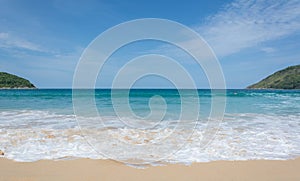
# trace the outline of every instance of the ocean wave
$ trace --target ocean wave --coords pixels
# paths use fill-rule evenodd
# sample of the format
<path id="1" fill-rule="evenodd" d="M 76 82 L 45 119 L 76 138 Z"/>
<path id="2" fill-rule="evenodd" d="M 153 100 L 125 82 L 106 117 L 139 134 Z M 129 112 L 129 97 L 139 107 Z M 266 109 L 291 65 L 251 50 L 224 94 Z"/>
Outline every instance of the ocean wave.
<path id="1" fill-rule="evenodd" d="M 288 115 L 260 114 L 246 113 L 226 114 L 224 119 L 218 127 L 218 132 L 207 146 L 201 145 L 201 139 L 205 136 L 204 134 L 214 130 L 207 130 L 205 121 L 198 121 L 196 128 L 189 120 L 181 121 L 181 124 L 188 125 L 175 130 L 175 126 L 180 121 L 176 120 L 168 120 L 160 124 L 166 124 L 152 129 L 145 129 L 131 128 L 119 122 L 117 118 L 112 116 L 102 117 L 101 121 L 105 122 L 104 126 L 95 126 L 96 118 L 87 118 L 86 125 L 80 127 L 76 121 L 76 116 L 69 114 L 57 114 L 46 111 L 24 110 L 16 110 L 14 111 L 4 111 L 0 112 L 0 149 L 5 152 L 5 157 L 11 159 L 18 161 L 35 161 L 45 159 L 59 159 L 82 158 L 102 159 L 111 158 L 126 162 L 126 161 L 140 158 L 144 158 L 143 162 L 157 164 L 157 161 L 163 162 L 176 163 L 205 162 L 217 160 L 284 159 L 290 159 L 300 156 L 300 114 Z M 145 148 L 152 148 L 151 145 L 160 145 L 161 148 L 150 152 L 145 150 Z M 95 139 L 97 145 L 91 143 L 88 138 Z M 109 155 L 105 154 L 109 148 Z M 182 136 L 189 133 L 188 137 Z M 128 122 L 131 118 L 126 118 Z M 132 150 L 133 147 L 138 149 Z"/>

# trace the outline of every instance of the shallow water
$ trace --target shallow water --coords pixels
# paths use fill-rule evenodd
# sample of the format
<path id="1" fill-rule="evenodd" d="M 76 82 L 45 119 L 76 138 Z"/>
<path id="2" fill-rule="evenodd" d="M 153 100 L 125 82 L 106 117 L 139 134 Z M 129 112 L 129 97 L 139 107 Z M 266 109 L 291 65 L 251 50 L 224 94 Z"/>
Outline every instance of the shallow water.
<path id="1" fill-rule="evenodd" d="M 89 113 L 89 107 L 82 106 L 82 112 L 87 113 L 75 116 L 73 111 L 72 96 L 72 90 L 63 90 L 0 90 L 0 149 L 5 152 L 5 157 L 19 161 L 34 161 L 42 159 L 61 159 L 84 158 L 103 159 L 110 158 L 131 163 L 157 163 L 166 162 L 177 163 L 204 162 L 216 160 L 281 159 L 290 159 L 300 156 L 300 91 L 268 90 L 227 90 L 226 94 L 214 94 L 207 90 L 198 90 L 197 98 L 188 90 L 183 91 L 171 90 L 131 90 L 129 96 L 129 102 L 134 115 L 127 114 L 126 109 L 122 109 L 126 95 L 122 89 L 114 95 L 118 104 L 113 104 L 110 90 L 95 90 L 95 100 L 99 115 L 95 116 Z M 224 118 L 221 123 L 214 127 L 207 127 L 207 119 L 210 112 L 212 96 L 226 97 L 226 107 Z M 199 98 L 199 114 L 198 119 L 180 119 L 181 95 L 188 97 L 191 105 Z M 156 110 L 161 110 L 165 108 L 165 113 L 162 119 L 142 119 Z M 113 105 L 120 107 L 122 117 L 117 117 Z M 160 99 L 148 102 L 153 96 L 161 96 L 164 100 L 163 105 Z M 80 98 L 88 97 L 89 91 L 83 91 Z M 208 142 L 202 142 L 206 135 L 210 135 Z"/>

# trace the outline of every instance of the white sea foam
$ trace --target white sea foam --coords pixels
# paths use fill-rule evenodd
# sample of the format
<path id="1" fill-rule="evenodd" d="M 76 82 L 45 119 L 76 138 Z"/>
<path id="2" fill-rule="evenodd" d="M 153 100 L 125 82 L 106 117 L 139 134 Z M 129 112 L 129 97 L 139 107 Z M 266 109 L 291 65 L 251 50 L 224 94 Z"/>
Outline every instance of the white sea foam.
<path id="1" fill-rule="evenodd" d="M 18 111 L 4 111 L 0 112 L 0 150 L 5 151 L 5 157 L 18 161 L 34 161 L 44 159 L 60 159 L 81 158 L 106 159 L 107 157 L 94 148 L 110 149 L 110 157 L 125 161 L 140 158 L 151 159 L 143 161 L 155 161 L 177 163 L 206 162 L 216 160 L 238 160 L 261 159 L 290 159 L 300 156 L 300 114 L 288 115 L 278 115 L 252 114 L 248 113 L 240 114 L 227 114 L 224 121 L 221 124 L 218 132 L 214 139 L 205 148 L 200 144 L 203 137 L 205 125 L 200 122 L 189 139 L 184 139 L 183 134 L 193 132 L 193 127 L 189 126 L 189 121 L 183 121 L 187 126 L 182 129 L 174 131 L 174 126 L 178 121 L 171 120 L 160 127 L 156 127 L 153 129 L 140 129 L 128 128 L 114 117 L 102 117 L 101 120 L 106 123 L 98 127 L 93 124 L 96 120 L 92 118 L 87 118 L 86 124 L 91 124 L 91 128 L 85 127 L 81 129 L 77 123 L 74 115 L 60 115 L 45 111 L 23 110 Z M 164 138 L 169 138 L 159 150 L 153 149 L 150 156 L 142 154 L 150 154 L 141 147 L 140 149 L 130 150 L 132 145 L 136 145 L 159 144 Z M 95 136 L 98 145 L 90 145 L 86 140 L 87 136 L 91 137 Z M 184 143 L 180 150 L 170 151 L 178 148 L 177 145 Z M 165 155 L 162 160 L 161 155 L 164 152 L 173 154 Z"/>

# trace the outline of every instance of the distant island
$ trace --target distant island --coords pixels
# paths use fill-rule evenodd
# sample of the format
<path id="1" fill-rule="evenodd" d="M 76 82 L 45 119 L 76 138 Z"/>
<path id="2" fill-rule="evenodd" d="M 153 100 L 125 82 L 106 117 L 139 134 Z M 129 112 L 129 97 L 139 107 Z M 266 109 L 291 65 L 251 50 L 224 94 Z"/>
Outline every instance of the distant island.
<path id="1" fill-rule="evenodd" d="M 300 89 L 300 65 L 295 65 L 297 66 L 291 66 L 279 71 L 278 71 L 262 80 L 259 82 L 247 87 L 249 89 Z"/>
<path id="2" fill-rule="evenodd" d="M 24 89 L 28 88 L 32 89 L 36 88 L 31 82 L 23 78 L 4 72 L 0 72 L 0 89 Z"/>

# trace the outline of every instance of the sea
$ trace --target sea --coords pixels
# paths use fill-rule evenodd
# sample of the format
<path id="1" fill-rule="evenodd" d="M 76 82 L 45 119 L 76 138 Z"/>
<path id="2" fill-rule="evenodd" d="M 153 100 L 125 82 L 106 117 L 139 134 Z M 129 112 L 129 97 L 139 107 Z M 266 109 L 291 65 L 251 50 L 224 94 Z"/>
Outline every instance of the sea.
<path id="1" fill-rule="evenodd" d="M 149 89 L 113 90 L 107 89 L 83 90 L 74 97 L 74 89 L 17 89 L 15 90 L 0 90 L 0 148 L 4 153 L 3 157 L 22 162 L 30 162 L 40 160 L 63 160 L 83 158 L 98 159 L 112 159 L 134 165 L 150 164 L 157 165 L 168 163 L 176 163 L 189 164 L 195 162 L 207 162 L 221 160 L 285 160 L 300 157 L 300 90 L 264 90 L 232 89 L 225 90 L 218 94 L 208 89 L 193 90 L 198 94 L 191 94 L 191 90 L 161 89 Z M 221 98 L 225 106 L 222 116 L 211 118 L 213 110 L 212 101 L 214 97 Z M 181 97 L 186 97 L 187 109 L 183 109 Z M 182 114 L 195 116 L 182 116 Z M 93 106 L 87 106 L 93 102 Z M 75 106 L 73 101 L 77 101 Z"/>

